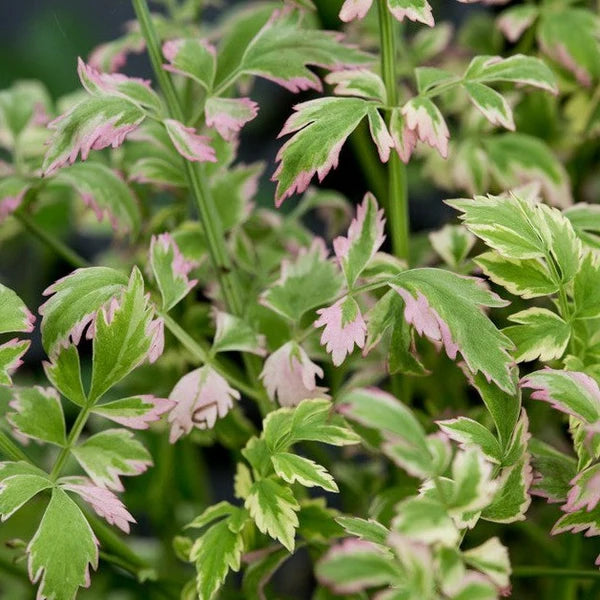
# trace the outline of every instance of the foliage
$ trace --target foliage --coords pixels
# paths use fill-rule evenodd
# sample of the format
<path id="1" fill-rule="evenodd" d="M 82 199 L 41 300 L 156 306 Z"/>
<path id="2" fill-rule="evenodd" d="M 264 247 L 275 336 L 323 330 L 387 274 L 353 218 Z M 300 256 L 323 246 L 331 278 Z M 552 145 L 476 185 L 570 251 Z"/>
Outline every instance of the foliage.
<path id="1" fill-rule="evenodd" d="M 517 4 L 488 0 L 499 16 L 467 18 L 455 36 L 427 0 L 344 0 L 333 32 L 320 26 L 334 3 L 305 0 L 268 0 L 225 11 L 212 29 L 203 21 L 201 0 L 163 0 L 152 15 L 145 0 L 132 0 L 138 22 L 76 64 L 82 90 L 54 102 L 40 84 L 25 80 L 0 93 L 0 213 L 3 241 L 18 242 L 22 227 L 48 246 L 55 271 L 69 267 L 62 277 L 41 278 L 42 295 L 0 282 L 0 516 L 9 549 L 0 553 L 0 568 L 10 581 L 29 578 L 40 600 L 71 600 L 76 597 L 288 598 L 275 574 L 305 550 L 315 577 L 313 599 L 468 600 L 540 596 L 569 599 L 597 597 L 600 557 L 586 538 L 600 535 L 600 216 L 595 197 L 600 119 L 600 22 L 586 2 L 547 0 Z M 271 167 L 271 184 L 261 180 L 266 165 L 238 162 L 244 134 L 264 108 L 259 79 L 302 97 L 281 127 L 282 144 Z M 408 196 L 428 187 L 442 189 L 456 221 L 426 235 L 409 232 Z M 352 150 L 368 185 L 355 208 L 341 193 L 310 186 L 325 179 Z M 55 228 L 56 220 L 74 224 L 73 231 L 103 241 L 103 250 L 83 259 L 69 245 L 71 228 Z M 156 83 L 120 73 L 128 55 L 146 49 Z M 234 495 L 211 487 L 219 452 L 226 457 Z M 521 584 L 522 576 L 539 578 L 539 591 Z M 568 546 L 545 535 L 570 533 Z"/>

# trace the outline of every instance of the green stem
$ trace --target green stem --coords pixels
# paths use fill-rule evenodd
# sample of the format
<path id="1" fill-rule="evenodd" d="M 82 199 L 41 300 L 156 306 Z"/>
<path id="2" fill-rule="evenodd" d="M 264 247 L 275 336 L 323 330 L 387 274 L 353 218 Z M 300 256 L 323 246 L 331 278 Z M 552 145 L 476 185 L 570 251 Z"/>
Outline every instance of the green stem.
<path id="1" fill-rule="evenodd" d="M 221 289 L 229 309 L 237 315 L 242 314 L 243 308 L 240 291 L 237 281 L 231 274 L 231 263 L 226 248 L 219 216 L 209 190 L 202 175 L 202 169 L 201 165 L 184 160 L 184 167 L 189 186 L 196 203 L 206 238 L 212 264 L 220 283 Z M 175 87 L 169 75 L 162 67 L 163 61 L 159 41 L 150 14 L 146 0 L 132 0 L 134 9 L 140 25 L 141 31 L 146 43 L 153 70 L 167 104 L 169 115 L 184 123 L 184 113 Z"/>
<path id="2" fill-rule="evenodd" d="M 75 268 L 82 268 L 90 265 L 88 262 L 55 237 L 48 233 L 42 228 L 32 219 L 22 211 L 18 211 L 12 214 L 28 231 L 38 238 L 69 264 Z"/>
<path id="3" fill-rule="evenodd" d="M 406 169 L 397 153 L 392 151 L 389 163 L 388 201 L 388 223 L 390 227 L 393 251 L 398 258 L 409 260 L 409 213 L 407 187 Z M 396 75 L 396 48 L 394 23 L 385 0 L 378 0 L 378 8 L 381 48 L 381 68 L 387 94 L 387 104 L 391 106 L 397 106 L 398 102 Z M 388 116 L 388 126 L 391 119 L 391 112 Z"/>
<path id="4" fill-rule="evenodd" d="M 24 452 L 2 431 L 0 431 L 0 452 L 12 460 L 16 461 L 20 461 L 31 462 Z"/>
<path id="5" fill-rule="evenodd" d="M 226 248 L 224 234 L 217 209 L 203 174 L 203 165 L 184 160 L 184 166 L 189 187 L 196 202 L 202 226 L 204 231 L 210 257 L 214 269 L 228 310 L 238 316 L 242 316 L 244 312 L 243 298 L 240 285 Z M 154 73 L 165 98 L 170 115 L 183 123 L 184 114 L 174 85 L 169 75 L 162 67 L 162 58 L 159 41 L 152 21 L 146 0 L 131 0 L 147 46 Z M 272 404 L 261 385 L 258 377 L 260 366 L 257 358 L 244 355 L 243 359 L 249 375 L 261 391 L 258 403 L 262 414 L 266 414 L 272 409 Z"/>
<path id="6" fill-rule="evenodd" d="M 72 427 L 67 440 L 67 444 L 62 448 L 50 473 L 50 480 L 55 481 L 59 477 L 71 451 L 72 448 L 77 441 L 86 423 L 94 403 L 89 401 L 88 403 L 79 413 Z"/>
<path id="7" fill-rule="evenodd" d="M 600 570 L 591 570 L 579 569 L 530 566 L 520 566 L 513 569 L 512 577 L 517 578 L 536 578 L 540 577 L 559 578 L 592 579 L 600 579 Z"/>

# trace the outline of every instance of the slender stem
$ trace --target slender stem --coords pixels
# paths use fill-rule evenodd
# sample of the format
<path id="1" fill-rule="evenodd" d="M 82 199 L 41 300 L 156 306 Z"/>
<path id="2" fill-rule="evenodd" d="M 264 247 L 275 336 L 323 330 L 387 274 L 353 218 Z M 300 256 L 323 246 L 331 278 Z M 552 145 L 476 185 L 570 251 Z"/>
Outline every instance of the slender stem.
<path id="1" fill-rule="evenodd" d="M 210 357 L 208 349 L 205 348 L 188 334 L 174 319 L 164 312 L 160 312 L 160 316 L 164 321 L 166 327 L 173 335 L 199 362 L 209 364 L 235 387 L 251 398 L 258 401 L 261 397 L 260 392 L 250 386 L 227 368 L 219 362 Z"/>
<path id="2" fill-rule="evenodd" d="M 184 160 L 184 166 L 189 187 L 196 202 L 200 218 L 204 231 L 212 264 L 219 282 L 221 291 L 228 309 L 234 314 L 240 316 L 244 313 L 243 297 L 239 281 L 234 270 L 226 247 L 224 233 L 217 210 L 204 176 L 202 165 Z M 169 75 L 162 67 L 162 59 L 159 41 L 149 11 L 147 0 L 131 0 L 147 46 L 153 70 L 166 100 L 169 113 L 176 119 L 183 121 L 184 115 L 174 84 Z M 264 416 L 271 409 L 272 404 L 259 380 L 260 364 L 256 358 L 244 354 L 243 359 L 249 375 L 260 390 L 259 407 Z"/>
<path id="3" fill-rule="evenodd" d="M 37 225 L 37 223 L 22 211 L 18 211 L 12 214 L 27 230 L 38 238 L 69 264 L 76 268 L 89 267 L 89 263 L 72 250 L 61 241 L 53 236 Z"/>
<path id="4" fill-rule="evenodd" d="M 517 578 L 536 578 L 540 577 L 561 578 L 592 579 L 600 579 L 600 571 L 596 570 L 574 569 L 537 566 L 520 566 L 513 569 L 512 577 Z"/>
<path id="5" fill-rule="evenodd" d="M 0 431 L 0 452 L 12 460 L 16 461 L 20 461 L 31 462 L 24 452 L 2 431 Z"/>
<path id="6" fill-rule="evenodd" d="M 94 403 L 90 401 L 79 413 L 72 427 L 67 440 L 67 444 L 62 448 L 50 473 L 50 480 L 55 481 L 59 477 L 71 451 L 72 448 L 77 441 L 86 423 Z"/>
<path id="7" fill-rule="evenodd" d="M 397 257 L 408 260 L 409 256 L 409 214 L 406 169 L 396 152 L 392 152 L 389 163 L 388 202 L 388 222 L 391 232 L 392 245 L 394 253 Z M 396 106 L 398 102 L 396 74 L 396 49 L 394 24 L 386 2 L 382 0 L 378 0 L 378 7 L 381 49 L 381 68 L 387 94 L 387 105 Z M 391 112 L 388 116 L 388 126 L 391 119 Z"/>
<path id="8" fill-rule="evenodd" d="M 189 186 L 196 203 L 206 238 L 210 257 L 221 287 L 226 303 L 231 311 L 238 315 L 242 313 L 243 308 L 240 291 L 236 280 L 231 273 L 231 263 L 225 246 L 222 228 L 217 210 L 208 188 L 202 175 L 201 166 L 184 159 L 184 166 Z M 134 9 L 139 22 L 142 34 L 145 39 L 154 73 L 165 98 L 170 115 L 180 121 L 184 122 L 184 113 L 176 89 L 169 75 L 162 67 L 163 61 L 159 41 L 150 14 L 146 0 L 132 0 Z"/>

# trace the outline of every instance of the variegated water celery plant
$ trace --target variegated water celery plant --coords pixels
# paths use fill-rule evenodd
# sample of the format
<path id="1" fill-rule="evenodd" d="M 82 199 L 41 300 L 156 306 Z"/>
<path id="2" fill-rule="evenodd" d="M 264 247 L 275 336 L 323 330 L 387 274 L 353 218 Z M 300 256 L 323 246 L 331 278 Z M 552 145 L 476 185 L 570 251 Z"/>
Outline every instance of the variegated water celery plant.
<path id="1" fill-rule="evenodd" d="M 4 244 L 26 231 L 72 269 L 56 282 L 43 280 L 45 301 L 18 290 L 38 312 L 35 317 L 14 290 L 0 286 L 0 370 L 0 514 L 6 550 L 0 551 L 0 593 L 28 598 L 27 575 L 41 600 L 71 600 L 85 587 L 82 597 L 255 598 L 301 597 L 394 600 L 476 600 L 515 597 L 596 598 L 600 592 L 595 545 L 581 537 L 600 536 L 600 211 L 587 201 L 596 182 L 600 113 L 600 22 L 584 1 L 552 0 L 499 7 L 497 21 L 476 12 L 455 35 L 427 0 L 266 0 L 222 12 L 218 23 L 209 28 L 202 0 L 161 0 L 153 14 L 145 0 L 132 0 L 137 19 L 120 39 L 103 44 L 76 65 L 82 90 L 56 102 L 35 82 L 23 81 L 0 93 L 0 214 Z M 241 131 L 260 114 L 258 78 L 294 94 L 310 91 L 282 126 L 271 191 L 260 180 L 266 165 L 237 162 Z M 446 202 L 460 220 L 428 235 L 409 234 L 408 197 L 428 185 L 446 190 Z M 340 193 L 310 186 L 337 168 L 348 140 L 370 186 L 354 209 Z M 65 217 L 85 236 L 115 239 L 90 259 L 79 256 L 51 222 Z M 227 450 L 233 491 L 214 494 L 211 447 Z M 130 54 L 147 51 L 156 83 L 120 73 Z M 40 370 L 32 360 L 15 376 L 38 325 L 46 358 Z M 294 554 L 308 554 L 314 578 Z M 143 484 L 132 480 L 123 500 L 125 478 L 143 474 Z M 293 585 L 271 579 L 282 568 Z M 269 193 L 276 209 L 255 203 Z M 344 34 L 321 27 L 330 18 Z M 573 543 L 548 536 L 570 532 Z M 135 536 L 131 544 L 110 526 Z M 483 0 L 482 5 L 506 5 L 506 0 Z"/>

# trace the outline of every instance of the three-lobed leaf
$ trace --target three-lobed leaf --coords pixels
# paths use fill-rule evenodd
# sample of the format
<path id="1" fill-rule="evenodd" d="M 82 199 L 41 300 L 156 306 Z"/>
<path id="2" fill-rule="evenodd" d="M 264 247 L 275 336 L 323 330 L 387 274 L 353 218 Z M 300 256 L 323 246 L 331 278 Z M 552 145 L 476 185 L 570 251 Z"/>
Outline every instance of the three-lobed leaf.
<path id="1" fill-rule="evenodd" d="M 79 508 L 71 498 L 61 488 L 54 488 L 49 502 L 38 529 L 27 547 L 29 576 L 33 583 L 40 583 L 37 596 L 40 600 L 64 599 L 73 600 L 79 587 L 88 587 L 90 583 L 89 567 L 98 568 L 98 542 L 90 526 Z"/>
<path id="2" fill-rule="evenodd" d="M 245 506 L 261 532 L 266 534 L 279 541 L 292 553 L 295 545 L 295 531 L 299 523 L 297 513 L 300 507 L 289 487 L 285 487 L 273 479 L 262 479 L 253 483 L 245 502 Z"/>

